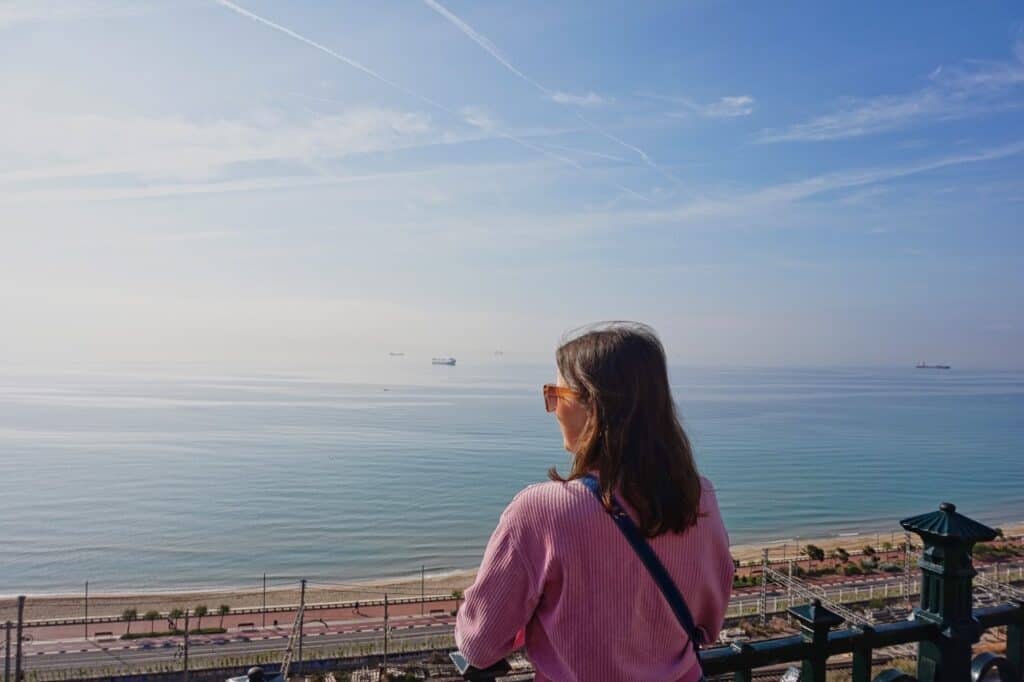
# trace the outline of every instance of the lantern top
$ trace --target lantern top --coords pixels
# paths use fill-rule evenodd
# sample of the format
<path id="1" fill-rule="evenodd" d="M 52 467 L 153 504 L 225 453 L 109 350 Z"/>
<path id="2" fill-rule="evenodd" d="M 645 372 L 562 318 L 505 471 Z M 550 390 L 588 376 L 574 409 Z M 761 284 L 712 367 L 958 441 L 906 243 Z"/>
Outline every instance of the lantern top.
<path id="1" fill-rule="evenodd" d="M 991 541 L 997 537 L 997 531 L 957 512 L 955 504 L 948 502 L 943 502 L 937 511 L 900 520 L 900 525 L 907 530 L 916 533 L 924 538 L 930 538 L 941 541 L 959 541 L 972 544 L 978 542 Z"/>

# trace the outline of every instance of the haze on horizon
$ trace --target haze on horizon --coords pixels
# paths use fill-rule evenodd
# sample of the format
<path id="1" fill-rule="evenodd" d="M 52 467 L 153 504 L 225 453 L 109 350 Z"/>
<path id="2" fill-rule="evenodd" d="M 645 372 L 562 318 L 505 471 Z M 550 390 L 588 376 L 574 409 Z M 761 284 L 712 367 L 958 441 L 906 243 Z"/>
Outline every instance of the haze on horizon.
<path id="1" fill-rule="evenodd" d="M 963 367 L 1024 368 L 1024 11 L 1015 3 L 824 7 L 809 1 L 783 7 L 701 2 L 480 2 L 437 0 L 374 3 L 248 0 L 5 1 L 0 14 L 0 367 L 189 363 L 227 367 L 334 366 L 339 358 L 396 352 L 544 359 L 567 328 L 602 319 L 640 319 L 659 329 L 674 360 L 690 365 L 906 365 L 923 359 Z"/>

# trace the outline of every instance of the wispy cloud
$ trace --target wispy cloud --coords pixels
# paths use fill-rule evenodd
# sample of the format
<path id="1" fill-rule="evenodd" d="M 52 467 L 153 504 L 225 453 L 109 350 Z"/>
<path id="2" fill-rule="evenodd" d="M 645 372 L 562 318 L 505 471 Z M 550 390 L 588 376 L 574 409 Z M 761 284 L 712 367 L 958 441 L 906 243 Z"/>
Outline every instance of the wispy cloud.
<path id="1" fill-rule="evenodd" d="M 939 67 L 929 75 L 927 85 L 907 93 L 866 98 L 848 98 L 842 101 L 838 110 L 786 128 L 764 130 L 759 137 L 759 142 L 823 141 L 845 139 L 893 131 L 931 122 L 960 119 L 1000 110 L 1024 107 L 1024 100 L 1020 96 L 1024 81 L 1024 40 L 1018 40 L 1013 47 L 1013 58 L 1003 62 L 969 61 L 953 67 Z"/>
<path id="2" fill-rule="evenodd" d="M 266 113 L 251 120 L 242 119 L 199 122 L 177 117 L 147 117 L 124 115 L 50 115 L 27 108 L 11 107 L 0 135 L 0 153 L 10 170 L 0 173 L 0 183 L 29 182 L 93 176 L 118 175 L 149 180 L 173 180 L 217 177 L 235 165 L 256 162 L 292 162 L 302 164 L 341 159 L 354 155 L 438 143 L 442 136 L 426 114 L 369 108 L 296 120 Z"/>
<path id="3" fill-rule="evenodd" d="M 794 204 L 820 195 L 854 189 L 872 187 L 896 180 L 957 166 L 989 162 L 1024 154 L 1024 140 L 1017 140 L 1000 146 L 903 165 L 863 169 L 824 174 L 796 181 L 778 184 L 751 191 L 735 193 L 728 196 L 700 199 L 661 210 L 632 213 L 628 216 L 619 216 L 618 220 L 634 224 L 667 222 L 748 215 L 760 215 L 784 205 Z"/>
<path id="4" fill-rule="evenodd" d="M 585 107 L 590 107 L 603 105 L 611 103 L 613 99 L 602 96 L 592 91 L 582 95 L 575 94 L 559 91 L 552 94 L 551 99 L 556 102 L 562 104 L 568 104 Z"/>
<path id="5" fill-rule="evenodd" d="M 741 116 L 746 116 L 752 114 L 754 110 L 754 97 L 743 95 L 745 96 L 729 96 L 723 97 L 717 102 L 704 106 L 701 113 L 705 116 L 713 118 L 729 118 Z"/>
<path id="6" fill-rule="evenodd" d="M 141 14 L 152 9 L 153 4 L 145 0 L 132 1 L 126 0 L 3 0 L 0 4 L 0 30 L 24 23 L 66 21 L 77 20 L 85 18 L 104 18 L 108 17 Z"/>
<path id="7" fill-rule="evenodd" d="M 695 115 L 707 118 L 733 118 L 751 115 L 755 109 L 755 97 L 748 95 L 742 95 L 724 96 L 713 102 L 707 103 L 701 103 L 689 98 L 649 93 L 639 93 L 639 96 L 676 105 L 681 109 L 669 113 L 670 116 L 681 117 Z"/>
<path id="8" fill-rule="evenodd" d="M 167 183 L 137 186 L 38 189 L 0 192 L 0 203 L 21 202 L 105 201 L 160 198 L 174 196 L 204 195 L 306 188 L 373 182 L 383 180 L 392 181 L 401 176 L 422 175 L 432 172 L 431 170 L 420 170 L 368 175 L 346 175 L 315 177 L 302 177 L 290 176 L 240 180 L 182 183 Z"/>
<path id="9" fill-rule="evenodd" d="M 547 159 L 530 159 L 512 162 L 480 163 L 433 163 L 411 168 L 362 173 L 343 170 L 317 175 L 311 172 L 228 179 L 197 178 L 192 180 L 153 182 L 138 181 L 107 183 L 0 184 L 0 205 L 136 200 L 209 195 L 219 195 L 327 188 L 335 199 L 342 196 L 354 201 L 370 201 L 381 206 L 405 203 L 410 206 L 438 203 L 439 191 L 446 191 L 463 196 L 471 196 L 497 184 L 505 186 L 527 186 L 539 182 L 552 182 L 562 166 Z"/>

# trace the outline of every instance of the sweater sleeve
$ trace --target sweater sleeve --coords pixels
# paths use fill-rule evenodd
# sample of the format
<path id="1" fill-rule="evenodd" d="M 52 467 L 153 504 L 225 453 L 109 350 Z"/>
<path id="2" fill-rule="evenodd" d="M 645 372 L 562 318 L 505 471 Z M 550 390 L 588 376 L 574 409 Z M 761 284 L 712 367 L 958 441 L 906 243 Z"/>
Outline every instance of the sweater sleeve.
<path id="1" fill-rule="evenodd" d="M 479 668 L 485 668 L 495 663 L 522 645 L 523 631 L 531 618 L 540 596 L 534 568 L 527 560 L 513 521 L 513 502 L 503 515 L 489 541 L 475 581 L 465 592 L 465 600 L 457 615 L 455 634 L 456 645 L 471 664 Z"/>
<path id="2" fill-rule="evenodd" d="M 731 594 L 735 569 L 730 549 L 728 534 L 721 517 L 715 492 L 708 482 L 704 484 L 709 491 L 706 509 L 710 514 L 705 520 L 709 525 L 710 545 L 707 549 L 706 560 L 711 561 L 714 567 L 709 580 L 703 587 L 705 597 L 703 601 L 704 609 L 697 620 L 707 636 L 707 645 L 716 642 L 721 630 Z"/>

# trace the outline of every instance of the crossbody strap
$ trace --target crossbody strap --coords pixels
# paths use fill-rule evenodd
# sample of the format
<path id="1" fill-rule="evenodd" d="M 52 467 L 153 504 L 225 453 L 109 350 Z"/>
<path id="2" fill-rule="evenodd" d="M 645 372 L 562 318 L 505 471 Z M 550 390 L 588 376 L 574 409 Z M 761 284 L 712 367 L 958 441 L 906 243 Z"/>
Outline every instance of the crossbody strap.
<path id="1" fill-rule="evenodd" d="M 641 560 L 655 581 L 682 627 L 689 637 L 688 645 L 692 645 L 699 661 L 699 646 L 704 644 L 704 633 L 696 625 L 685 600 L 662 563 L 632 520 L 621 506 L 613 494 L 611 499 L 612 509 L 607 511 Z M 603 506 L 603 495 L 597 478 L 590 473 L 579 479 L 595 496 Z"/>

